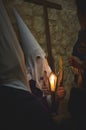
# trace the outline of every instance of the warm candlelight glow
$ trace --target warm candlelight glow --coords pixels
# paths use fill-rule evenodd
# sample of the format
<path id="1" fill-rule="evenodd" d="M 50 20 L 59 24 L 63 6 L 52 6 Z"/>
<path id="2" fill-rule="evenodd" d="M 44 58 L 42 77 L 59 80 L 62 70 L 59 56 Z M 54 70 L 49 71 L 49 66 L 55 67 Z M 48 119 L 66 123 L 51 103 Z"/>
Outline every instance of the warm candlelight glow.
<path id="1" fill-rule="evenodd" d="M 56 86 L 57 77 L 56 76 L 54 73 L 51 73 L 49 79 L 50 84 L 50 88 L 52 92 L 55 92 Z"/>

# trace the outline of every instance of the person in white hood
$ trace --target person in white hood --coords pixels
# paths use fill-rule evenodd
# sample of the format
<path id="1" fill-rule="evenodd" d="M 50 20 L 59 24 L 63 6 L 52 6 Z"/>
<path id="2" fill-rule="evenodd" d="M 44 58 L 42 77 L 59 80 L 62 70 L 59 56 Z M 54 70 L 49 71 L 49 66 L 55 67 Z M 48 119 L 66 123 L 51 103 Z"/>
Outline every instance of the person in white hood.
<path id="1" fill-rule="evenodd" d="M 40 121 L 40 124 L 46 124 L 43 126 L 47 129 L 50 118 L 49 120 L 49 113 L 45 107 L 38 100 L 37 98 L 32 95 L 30 89 L 27 78 L 25 62 L 24 55 L 12 26 L 3 3 L 2 0 L 0 0 L 0 116 L 1 122 L 0 129 L 4 129 L 5 128 L 11 130 L 12 130 L 14 126 L 15 129 L 24 129 L 29 128 L 29 127 L 33 128 L 33 124 L 36 125 L 36 128 L 40 128 L 39 123 Z M 45 122 L 46 119 L 47 123 L 43 123 L 41 122 Z M 40 115 L 40 117 L 36 117 L 39 115 Z"/>
<path id="2" fill-rule="evenodd" d="M 32 94 L 28 83 L 26 69 L 24 55 L 20 45 L 18 41 L 15 33 L 11 24 L 2 0 L 0 0 L 0 128 L 1 130 L 4 129 L 11 130 L 16 129 L 21 130 L 19 129 L 25 130 L 30 128 L 32 130 L 35 128 L 36 129 L 41 129 L 57 130 L 57 126 L 56 126 L 51 118 L 51 114 L 48 108 L 44 104 L 41 99 L 41 102 L 37 97 Z"/>
<path id="3" fill-rule="evenodd" d="M 41 80 L 42 77 L 43 79 L 44 71 L 46 71 L 48 76 L 49 78 L 49 76 L 52 71 L 50 67 L 46 58 L 46 54 L 45 53 L 35 38 L 32 34 L 31 32 L 22 19 L 16 10 L 17 9 L 13 9 L 13 10 L 16 20 L 18 27 L 19 32 L 21 41 L 21 45 L 24 53 L 26 64 L 26 68 L 28 68 L 29 66 L 31 74 L 32 78 L 32 79 L 36 81 L 36 87 L 40 89 L 41 90 L 42 90 L 43 84 Z"/>

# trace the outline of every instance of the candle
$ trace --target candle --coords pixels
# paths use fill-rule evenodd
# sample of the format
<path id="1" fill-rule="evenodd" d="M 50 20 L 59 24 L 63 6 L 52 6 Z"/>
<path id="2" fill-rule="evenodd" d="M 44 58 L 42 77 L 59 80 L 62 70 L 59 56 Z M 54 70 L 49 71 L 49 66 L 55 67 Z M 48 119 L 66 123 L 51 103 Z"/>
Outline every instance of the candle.
<path id="1" fill-rule="evenodd" d="M 56 99 L 55 96 L 56 88 L 57 76 L 52 72 L 49 77 L 50 86 L 51 94 L 51 113 L 54 114 L 52 113 L 57 114 L 57 101 L 54 99 Z"/>
<path id="2" fill-rule="evenodd" d="M 50 83 L 51 87 L 51 91 L 54 91 L 55 89 L 54 79 L 54 75 L 52 75 L 51 78 Z"/>
<path id="3" fill-rule="evenodd" d="M 56 86 L 57 77 L 55 77 L 57 76 L 53 73 L 52 72 L 49 78 L 50 86 L 51 91 L 54 92 L 55 92 Z"/>
<path id="4" fill-rule="evenodd" d="M 62 58 L 59 54 L 58 65 L 59 63 L 59 67 L 58 80 L 58 84 L 57 82 L 58 86 L 59 87 L 60 87 L 63 79 L 63 67 Z"/>

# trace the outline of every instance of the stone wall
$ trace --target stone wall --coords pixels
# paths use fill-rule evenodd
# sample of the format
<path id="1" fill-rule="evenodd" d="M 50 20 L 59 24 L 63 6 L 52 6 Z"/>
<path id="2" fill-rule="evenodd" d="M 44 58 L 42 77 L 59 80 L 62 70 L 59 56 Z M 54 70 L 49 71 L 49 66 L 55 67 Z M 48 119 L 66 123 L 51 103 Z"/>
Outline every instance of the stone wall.
<path id="1" fill-rule="evenodd" d="M 74 0 L 48 0 L 62 5 L 62 10 L 60 10 L 52 9 L 48 8 L 48 13 L 50 30 L 51 42 L 52 47 L 52 51 L 55 63 L 56 73 L 58 72 L 58 56 L 61 55 L 62 57 L 63 62 L 64 78 L 64 85 L 66 92 L 65 100 L 69 98 L 70 90 L 74 83 L 74 81 L 73 83 L 74 77 L 70 67 L 69 66 L 67 60 L 68 56 L 71 55 L 72 49 L 76 39 L 78 30 L 79 30 L 79 25 L 78 20 L 76 14 L 76 9 L 74 4 Z M 46 53 L 47 54 L 46 38 L 45 33 L 45 28 L 43 14 L 43 7 L 35 4 L 24 2 L 24 0 L 5 0 L 5 4 L 9 15 L 12 23 L 14 27 L 17 34 L 18 34 L 16 23 L 14 17 L 13 18 L 12 8 L 15 7 L 31 31 L 35 37 Z"/>

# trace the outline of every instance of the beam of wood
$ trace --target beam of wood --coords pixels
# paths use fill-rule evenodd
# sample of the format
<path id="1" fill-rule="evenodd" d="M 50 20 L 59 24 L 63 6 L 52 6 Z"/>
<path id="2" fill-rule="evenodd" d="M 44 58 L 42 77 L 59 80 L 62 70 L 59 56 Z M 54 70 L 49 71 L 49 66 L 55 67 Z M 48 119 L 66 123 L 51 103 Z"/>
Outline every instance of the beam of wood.
<path id="1" fill-rule="evenodd" d="M 46 4 L 47 7 L 56 9 L 61 10 L 62 8 L 63 7 L 59 4 L 57 4 L 52 2 L 39 0 L 24 0 L 31 3 L 39 4 L 37 5 L 42 5 Z"/>
<path id="2" fill-rule="evenodd" d="M 46 5 L 46 3 L 43 7 L 44 11 L 44 15 L 45 25 L 45 31 L 46 35 L 47 45 L 48 56 L 47 59 L 48 57 L 48 62 L 53 72 L 55 72 L 54 60 L 52 54 L 51 42 L 50 35 L 49 22 L 48 17 L 48 13 Z"/>
<path id="3" fill-rule="evenodd" d="M 55 72 L 54 60 L 52 54 L 51 42 L 50 35 L 49 23 L 48 16 L 48 12 L 47 8 L 52 8 L 60 10 L 62 9 L 61 5 L 55 3 L 49 2 L 45 0 L 24 0 L 27 2 L 33 3 L 38 5 L 42 5 L 43 6 L 44 14 L 45 27 L 45 31 L 46 35 L 47 45 L 48 56 L 47 59 L 48 57 L 48 62 L 53 72 Z"/>

